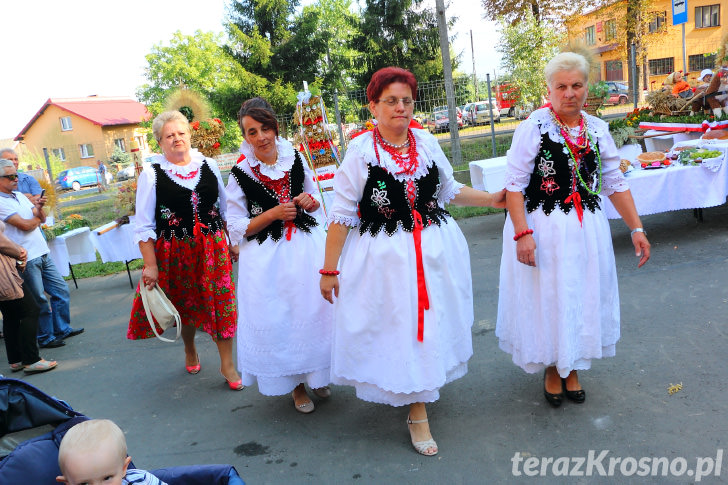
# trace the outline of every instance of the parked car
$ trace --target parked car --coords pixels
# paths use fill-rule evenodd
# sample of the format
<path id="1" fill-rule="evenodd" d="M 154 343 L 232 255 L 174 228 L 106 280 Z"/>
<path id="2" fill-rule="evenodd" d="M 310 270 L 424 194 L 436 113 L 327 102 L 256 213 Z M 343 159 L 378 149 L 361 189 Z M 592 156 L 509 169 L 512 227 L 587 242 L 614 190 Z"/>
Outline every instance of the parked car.
<path id="1" fill-rule="evenodd" d="M 116 181 L 123 181 L 128 180 L 135 177 L 135 167 L 133 163 L 127 164 L 120 168 L 116 175 Z"/>
<path id="2" fill-rule="evenodd" d="M 619 82 L 609 81 L 607 84 L 609 89 L 608 93 L 608 97 L 604 101 L 605 104 L 626 104 L 628 101 L 629 92 L 629 88 L 627 84 Z"/>
<path id="3" fill-rule="evenodd" d="M 97 168 L 86 166 L 77 166 L 60 172 L 56 181 L 57 185 L 64 190 L 72 189 L 76 191 L 80 190 L 83 186 L 94 186 L 99 184 L 99 176 Z"/>
<path id="4" fill-rule="evenodd" d="M 489 102 L 487 101 L 481 101 L 471 104 L 469 111 L 469 124 L 474 125 L 485 124 L 490 123 L 490 112 L 492 109 L 493 122 L 500 122 L 500 112 L 494 99 Z"/>
<path id="5" fill-rule="evenodd" d="M 465 123 L 464 118 L 464 112 L 462 108 L 464 108 L 461 106 L 455 106 L 458 118 L 458 123 L 461 128 L 464 123 Z M 444 111 L 448 111 L 448 106 L 446 105 L 442 105 L 444 106 L 437 106 L 431 111 L 435 112 Z"/>
<path id="6" fill-rule="evenodd" d="M 427 120 L 427 124 L 426 128 L 432 133 L 436 133 L 449 131 L 449 122 L 448 109 L 433 112 L 431 116 Z M 462 116 L 458 116 L 457 123 L 459 128 L 463 128 L 463 123 Z"/>

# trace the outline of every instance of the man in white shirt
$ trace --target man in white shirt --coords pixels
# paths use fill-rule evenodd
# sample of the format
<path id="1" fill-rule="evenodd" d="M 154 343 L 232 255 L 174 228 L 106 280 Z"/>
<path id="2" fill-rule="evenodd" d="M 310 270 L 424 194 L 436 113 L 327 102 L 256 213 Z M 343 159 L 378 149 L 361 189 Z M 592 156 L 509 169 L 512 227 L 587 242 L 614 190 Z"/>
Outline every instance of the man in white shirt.
<path id="1" fill-rule="evenodd" d="M 84 329 L 73 329 L 70 325 L 70 294 L 66 283 L 59 273 L 49 255 L 50 251 L 39 226 L 46 220 L 42 207 L 46 201 L 45 197 L 41 198 L 34 204 L 25 195 L 17 191 L 18 185 L 17 170 L 12 161 L 0 158 L 0 219 L 6 223 L 6 236 L 14 242 L 26 249 L 28 256 L 27 268 L 22 274 L 26 285 L 40 308 L 38 339 L 40 347 L 59 347 L 66 343 L 62 340 L 82 333 Z M 45 292 L 50 296 L 50 307 Z"/>
<path id="2" fill-rule="evenodd" d="M 42 189 L 37 180 L 33 177 L 27 174 L 18 171 L 18 186 L 17 190 L 21 192 L 33 203 L 39 199 Z M 19 159 L 17 153 L 11 148 L 2 148 L 0 151 L 0 159 L 6 159 L 12 161 L 17 171 L 19 168 Z"/>

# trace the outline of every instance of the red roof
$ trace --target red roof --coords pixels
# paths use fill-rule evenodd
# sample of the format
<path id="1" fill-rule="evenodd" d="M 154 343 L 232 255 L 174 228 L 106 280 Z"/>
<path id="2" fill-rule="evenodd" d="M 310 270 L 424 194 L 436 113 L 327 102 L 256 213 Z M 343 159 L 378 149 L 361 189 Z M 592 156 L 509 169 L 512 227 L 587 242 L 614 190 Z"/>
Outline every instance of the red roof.
<path id="1" fill-rule="evenodd" d="M 45 111 L 49 106 L 53 105 L 88 120 L 97 125 L 106 126 L 136 124 L 149 118 L 150 114 L 144 104 L 138 102 L 131 98 L 123 97 L 104 97 L 92 96 L 84 98 L 49 98 L 41 108 L 14 139 L 19 141 L 32 125 Z"/>

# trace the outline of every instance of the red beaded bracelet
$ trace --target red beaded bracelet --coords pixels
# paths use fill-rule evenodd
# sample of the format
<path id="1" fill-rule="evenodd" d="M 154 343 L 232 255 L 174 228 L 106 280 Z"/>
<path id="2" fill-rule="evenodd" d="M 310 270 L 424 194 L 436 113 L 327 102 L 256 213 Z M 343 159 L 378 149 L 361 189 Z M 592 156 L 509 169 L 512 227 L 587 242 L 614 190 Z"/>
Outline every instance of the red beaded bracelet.
<path id="1" fill-rule="evenodd" d="M 524 236 L 529 234 L 533 234 L 534 231 L 531 229 L 527 229 L 515 235 L 513 238 L 514 241 L 517 241 Z"/>
<path id="2" fill-rule="evenodd" d="M 321 275 L 330 276 L 336 276 L 340 274 L 341 273 L 337 270 L 328 270 L 323 269 L 319 270 L 319 272 Z"/>

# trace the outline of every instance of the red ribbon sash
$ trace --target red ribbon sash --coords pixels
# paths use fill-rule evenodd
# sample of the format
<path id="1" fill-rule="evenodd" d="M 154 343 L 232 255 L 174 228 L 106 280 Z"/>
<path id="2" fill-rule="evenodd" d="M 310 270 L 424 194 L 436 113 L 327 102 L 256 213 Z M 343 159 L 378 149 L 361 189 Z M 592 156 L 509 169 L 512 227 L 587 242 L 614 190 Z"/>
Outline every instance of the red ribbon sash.
<path id="1" fill-rule="evenodd" d="M 286 230 L 286 240 L 289 241 L 291 240 L 292 234 L 294 232 L 295 228 L 295 224 L 291 221 L 286 221 L 284 225 Z"/>
<path id="2" fill-rule="evenodd" d="M 424 324 L 424 311 L 430 308 L 425 279 L 421 245 L 421 233 L 423 226 L 422 218 L 419 212 L 413 208 L 412 213 L 414 223 L 413 236 L 416 254 L 417 276 L 418 298 L 418 323 L 417 340 L 423 342 Z"/>
<path id="3" fill-rule="evenodd" d="M 581 197 L 579 191 L 575 191 L 565 199 L 565 202 L 568 203 L 572 202 L 577 213 L 578 218 L 581 226 L 583 226 L 583 210 Z"/>

